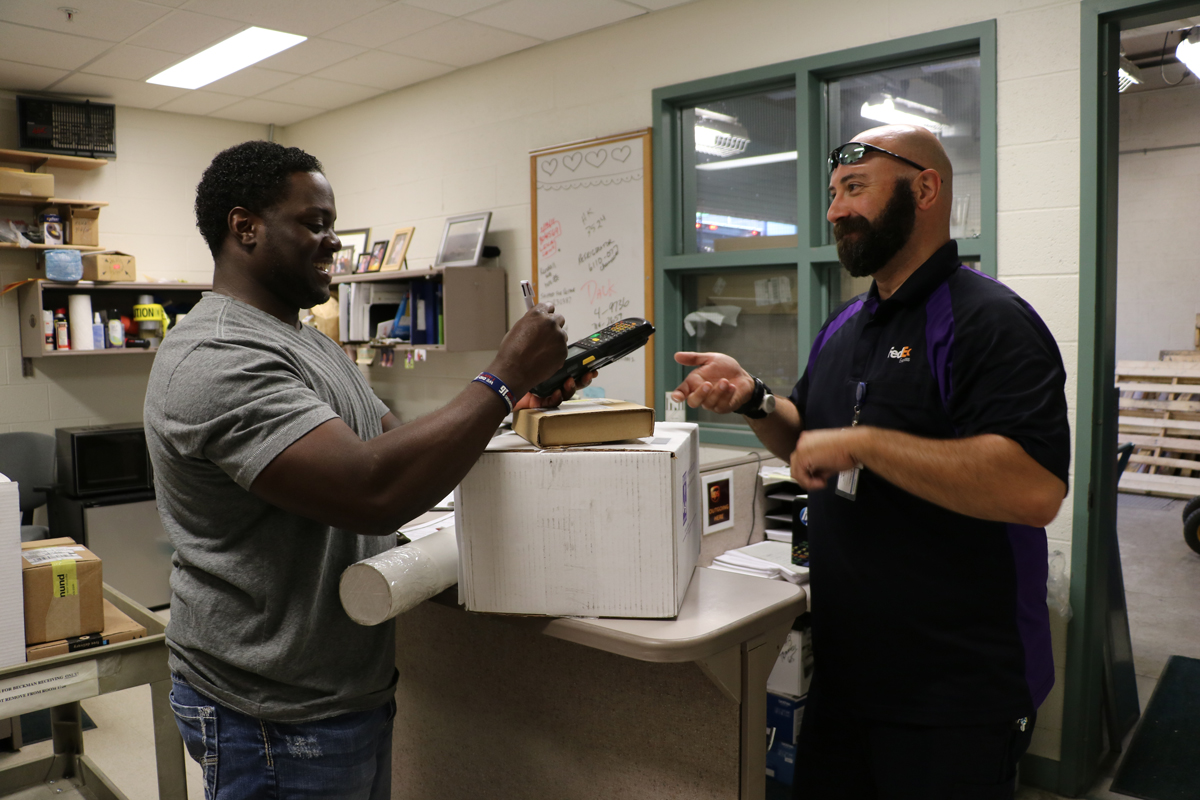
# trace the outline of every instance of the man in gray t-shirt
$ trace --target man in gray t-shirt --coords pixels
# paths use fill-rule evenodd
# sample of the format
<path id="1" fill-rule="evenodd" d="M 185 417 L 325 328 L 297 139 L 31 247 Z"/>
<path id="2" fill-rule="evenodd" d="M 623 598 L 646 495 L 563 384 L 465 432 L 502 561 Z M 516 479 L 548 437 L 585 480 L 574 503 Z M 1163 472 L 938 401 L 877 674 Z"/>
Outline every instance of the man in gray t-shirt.
<path id="1" fill-rule="evenodd" d="M 373 393 L 352 361 L 327 336 L 298 323 L 298 311 L 328 300 L 332 258 L 342 245 L 332 230 L 336 216 L 333 194 L 316 159 L 300 150 L 265 142 L 247 142 L 218 154 L 197 187 L 196 218 L 215 260 L 213 287 L 159 348 L 147 389 L 145 422 L 161 517 L 175 549 L 168 642 L 175 683 L 171 702 L 190 754 L 202 765 L 208 792 L 215 793 L 219 774 L 222 797 L 291 796 L 388 797 L 394 682 L 394 625 L 359 626 L 348 618 L 338 600 L 338 582 L 345 567 L 394 546 L 392 532 L 446 495 L 464 477 L 517 397 L 517 407 L 561 402 L 560 394 L 543 400 L 526 393 L 562 365 L 567 347 L 561 317 L 545 304 L 527 313 L 506 336 L 491 366 L 445 407 L 403 427 Z"/>

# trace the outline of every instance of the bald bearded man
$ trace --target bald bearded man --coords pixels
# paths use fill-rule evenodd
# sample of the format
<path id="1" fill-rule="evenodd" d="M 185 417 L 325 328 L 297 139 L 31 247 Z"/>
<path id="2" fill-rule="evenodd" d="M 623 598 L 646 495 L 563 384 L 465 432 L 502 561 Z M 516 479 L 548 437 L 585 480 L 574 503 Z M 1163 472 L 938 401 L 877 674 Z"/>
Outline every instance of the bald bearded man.
<path id="1" fill-rule="evenodd" d="M 771 452 L 790 462 L 794 479 L 808 491 L 815 672 L 797 746 L 795 796 L 847 800 L 883 798 L 1013 798 L 1017 762 L 1031 742 L 1035 714 L 1054 682 L 1046 599 L 1047 547 L 1044 527 L 1055 517 L 1066 494 L 1070 447 L 1063 364 L 1054 338 L 1031 307 L 1007 287 L 961 264 L 949 232 L 953 170 L 940 141 L 923 127 L 887 126 L 866 131 L 830 153 L 829 208 L 840 260 L 852 276 L 874 276 L 871 289 L 834 312 L 817 335 L 803 375 L 788 398 L 776 398 L 729 355 L 677 352 L 676 361 L 695 368 L 674 392 L 675 398 L 719 413 L 740 412 Z"/>

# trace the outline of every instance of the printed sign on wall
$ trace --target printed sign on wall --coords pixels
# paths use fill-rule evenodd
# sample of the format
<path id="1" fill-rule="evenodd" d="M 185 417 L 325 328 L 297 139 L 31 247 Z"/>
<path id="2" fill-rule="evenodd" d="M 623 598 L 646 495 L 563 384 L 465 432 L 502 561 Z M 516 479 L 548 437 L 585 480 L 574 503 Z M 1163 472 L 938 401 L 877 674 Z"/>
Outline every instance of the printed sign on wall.
<path id="1" fill-rule="evenodd" d="M 703 531 L 705 535 L 730 528 L 734 526 L 733 471 L 727 471 L 702 476 L 703 492 L 703 501 L 705 510 Z"/>

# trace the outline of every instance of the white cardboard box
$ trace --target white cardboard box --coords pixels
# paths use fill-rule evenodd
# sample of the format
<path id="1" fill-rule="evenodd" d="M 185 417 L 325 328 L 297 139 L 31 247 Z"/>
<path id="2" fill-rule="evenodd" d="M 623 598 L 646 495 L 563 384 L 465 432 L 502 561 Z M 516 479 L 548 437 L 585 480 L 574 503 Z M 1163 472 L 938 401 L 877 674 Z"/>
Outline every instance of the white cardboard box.
<path id="1" fill-rule="evenodd" d="M 24 622 L 23 585 L 21 570 L 20 515 L 18 485 L 0 474 L 0 668 L 25 662 L 24 640 L 25 636 Z"/>
<path id="2" fill-rule="evenodd" d="M 652 437 L 624 443 L 541 450 L 513 433 L 496 436 L 455 492 L 455 514 L 459 553 L 459 600 L 471 611 L 537 615 L 651 618 L 676 617 L 694 570 L 700 547 L 700 518 L 697 426 L 692 423 L 659 423 Z"/>

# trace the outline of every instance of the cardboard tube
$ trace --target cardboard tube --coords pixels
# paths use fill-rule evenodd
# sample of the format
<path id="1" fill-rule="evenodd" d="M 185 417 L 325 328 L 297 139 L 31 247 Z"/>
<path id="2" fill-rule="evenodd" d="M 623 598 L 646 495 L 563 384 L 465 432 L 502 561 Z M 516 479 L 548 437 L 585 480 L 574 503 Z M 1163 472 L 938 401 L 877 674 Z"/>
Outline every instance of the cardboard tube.
<path id="1" fill-rule="evenodd" d="M 93 315 L 90 295 L 82 294 L 73 294 L 68 296 L 68 318 L 72 350 L 93 350 L 94 346 L 92 329 L 93 321 Z"/>
<path id="2" fill-rule="evenodd" d="M 377 625 L 410 609 L 458 582 L 458 550 L 454 527 L 448 527 L 412 543 L 394 548 L 377 556 L 353 564 L 344 571 L 340 580 L 339 592 L 343 608 L 354 621 L 363 625 Z"/>

